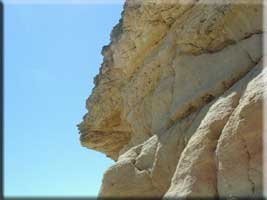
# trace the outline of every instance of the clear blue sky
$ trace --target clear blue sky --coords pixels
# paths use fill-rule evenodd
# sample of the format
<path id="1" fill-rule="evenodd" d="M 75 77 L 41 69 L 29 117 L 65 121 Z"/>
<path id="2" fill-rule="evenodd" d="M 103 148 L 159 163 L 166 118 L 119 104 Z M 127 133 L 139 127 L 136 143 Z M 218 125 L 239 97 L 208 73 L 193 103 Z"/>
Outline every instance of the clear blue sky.
<path id="1" fill-rule="evenodd" d="M 76 126 L 81 120 L 86 111 L 84 102 L 91 92 L 93 85 L 93 78 L 98 72 L 102 60 L 101 47 L 109 43 L 109 36 L 113 26 L 119 21 L 123 3 L 111 4 L 87 4 L 75 5 L 63 4 L 55 5 L 43 4 L 39 5 L 29 4 L 8 4 L 9 1 L 5 1 L 4 28 L 4 95 L 4 196 L 96 196 L 99 190 L 104 171 L 114 162 L 103 154 L 81 147 L 79 141 L 79 135 Z"/>

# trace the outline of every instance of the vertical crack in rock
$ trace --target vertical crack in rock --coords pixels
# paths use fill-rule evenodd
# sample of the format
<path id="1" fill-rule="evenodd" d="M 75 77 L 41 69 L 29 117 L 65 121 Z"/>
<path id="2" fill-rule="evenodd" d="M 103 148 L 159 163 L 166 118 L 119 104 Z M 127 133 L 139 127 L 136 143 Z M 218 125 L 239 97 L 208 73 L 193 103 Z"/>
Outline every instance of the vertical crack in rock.
<path id="1" fill-rule="evenodd" d="M 250 54 L 250 53 L 245 50 L 246 53 L 248 58 L 249 58 L 252 63 L 256 66 L 260 60 L 261 59 L 259 59 L 255 61 Z"/>
<path id="2" fill-rule="evenodd" d="M 251 158 L 250 153 L 247 147 L 246 142 L 244 139 L 244 138 L 241 137 L 242 142 L 244 147 L 244 151 L 246 152 L 247 156 L 247 173 L 248 181 L 249 181 L 251 185 L 251 189 L 252 193 L 255 193 L 255 184 L 252 179 L 250 173 L 251 168 L 250 167 L 250 162 Z"/>
<path id="3" fill-rule="evenodd" d="M 237 107 L 232 114 L 224 128 L 217 145 L 216 151 L 217 165 L 217 186 L 220 196 L 229 196 L 244 197 L 250 196 L 251 198 L 258 197 L 261 190 L 262 172 L 262 140 L 261 134 L 262 129 L 261 120 L 262 116 L 261 95 L 264 89 L 264 84 L 261 77 L 265 73 L 262 68 L 262 60 L 242 80 L 244 86 L 241 98 Z M 254 117 L 251 115 L 253 113 Z"/>

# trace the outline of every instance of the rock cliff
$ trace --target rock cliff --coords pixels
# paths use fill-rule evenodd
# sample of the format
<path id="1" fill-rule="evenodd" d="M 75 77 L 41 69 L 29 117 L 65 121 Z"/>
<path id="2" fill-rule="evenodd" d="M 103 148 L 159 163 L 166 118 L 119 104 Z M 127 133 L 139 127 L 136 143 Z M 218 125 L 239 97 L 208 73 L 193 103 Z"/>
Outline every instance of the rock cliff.
<path id="1" fill-rule="evenodd" d="M 261 197 L 263 192 L 263 158 L 263 94 L 267 87 L 265 76 L 267 72 L 263 65 L 262 41 L 263 37 L 263 8 L 261 0 L 160 0 L 126 0 L 121 19 L 112 31 L 110 44 L 101 50 L 104 58 L 99 74 L 95 78 L 95 87 L 86 104 L 88 111 L 79 125 L 81 146 L 103 152 L 117 162 L 104 173 L 102 186 L 99 193 L 99 197 L 149 197 L 166 199 L 173 198 L 188 198 L 199 197 L 210 198 Z"/>

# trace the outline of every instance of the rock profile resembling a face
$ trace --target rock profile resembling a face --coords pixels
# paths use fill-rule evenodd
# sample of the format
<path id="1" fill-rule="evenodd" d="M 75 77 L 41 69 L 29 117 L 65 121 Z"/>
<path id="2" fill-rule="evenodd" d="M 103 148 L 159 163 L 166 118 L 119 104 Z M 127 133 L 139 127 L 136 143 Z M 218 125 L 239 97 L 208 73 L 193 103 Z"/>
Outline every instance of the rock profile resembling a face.
<path id="1" fill-rule="evenodd" d="M 263 197 L 263 149 L 262 145 L 263 135 L 263 92 L 267 91 L 266 70 L 263 66 L 263 54 L 262 50 L 263 34 L 263 2 L 259 0 L 252 1 L 244 0 L 172 0 L 168 1 L 160 0 L 141 1 L 137 0 L 126 0 L 120 22 L 112 30 L 110 43 L 101 50 L 104 57 L 100 72 L 95 79 L 95 88 L 86 103 L 88 111 L 79 125 L 81 146 L 102 152 L 117 162 L 108 169 L 104 175 L 99 197 L 122 198 L 143 198 L 141 197 L 168 199 L 173 198 L 254 198 Z"/>

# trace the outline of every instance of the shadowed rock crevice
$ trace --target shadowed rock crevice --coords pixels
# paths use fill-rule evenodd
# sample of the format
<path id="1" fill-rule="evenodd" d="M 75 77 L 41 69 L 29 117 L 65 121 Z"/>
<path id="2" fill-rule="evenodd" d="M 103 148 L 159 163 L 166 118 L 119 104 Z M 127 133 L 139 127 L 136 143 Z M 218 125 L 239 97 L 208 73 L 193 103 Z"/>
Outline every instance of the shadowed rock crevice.
<path id="1" fill-rule="evenodd" d="M 248 180 L 251 184 L 251 190 L 254 195 L 255 191 L 255 184 L 252 179 L 250 173 L 251 168 L 250 165 L 251 156 L 249 152 L 245 143 L 244 139 L 242 139 L 242 141 L 244 144 L 244 151 L 246 152 L 247 156 L 247 163 L 248 161 L 247 165 L 248 167 L 247 172 Z"/>

